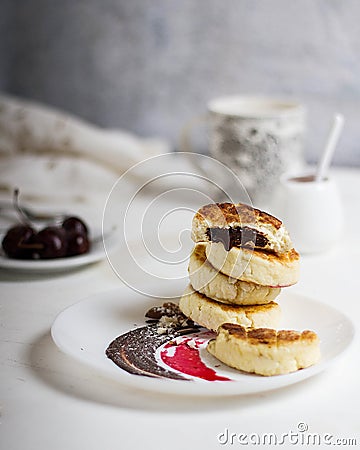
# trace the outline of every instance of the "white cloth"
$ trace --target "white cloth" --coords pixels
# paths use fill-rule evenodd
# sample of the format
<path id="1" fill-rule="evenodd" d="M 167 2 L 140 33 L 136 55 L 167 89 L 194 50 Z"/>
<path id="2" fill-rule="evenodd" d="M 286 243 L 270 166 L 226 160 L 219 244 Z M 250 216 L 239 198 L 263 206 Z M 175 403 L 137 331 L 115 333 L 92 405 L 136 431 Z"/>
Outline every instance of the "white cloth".
<path id="1" fill-rule="evenodd" d="M 22 202 L 57 208 L 85 207 L 102 208 L 113 184 L 119 176 L 136 163 L 152 156 L 170 151 L 169 145 L 165 140 L 157 138 L 143 139 L 123 131 L 102 129 L 63 112 L 31 102 L 7 96 L 0 96 L 0 198 L 10 199 L 14 188 L 20 188 Z"/>

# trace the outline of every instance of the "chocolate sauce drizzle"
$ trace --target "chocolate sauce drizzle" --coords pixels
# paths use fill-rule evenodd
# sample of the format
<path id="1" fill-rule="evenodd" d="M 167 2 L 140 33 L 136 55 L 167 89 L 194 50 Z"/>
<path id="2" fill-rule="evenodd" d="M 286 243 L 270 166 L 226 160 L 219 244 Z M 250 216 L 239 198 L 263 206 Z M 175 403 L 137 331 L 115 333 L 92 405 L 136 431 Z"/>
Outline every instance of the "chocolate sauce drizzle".
<path id="1" fill-rule="evenodd" d="M 268 238 L 260 232 L 250 227 L 241 227 L 237 227 L 223 228 L 216 227 L 207 229 L 207 235 L 210 241 L 215 242 L 221 242 L 224 246 L 225 250 L 228 251 L 233 247 L 258 248 L 262 249 L 266 247 L 268 243 Z"/>
<path id="2" fill-rule="evenodd" d="M 170 303 L 166 303 L 162 306 L 153 308 L 146 313 L 146 317 L 150 317 L 150 324 L 130 331 L 118 337 L 112 341 L 106 350 L 106 356 L 122 369 L 132 374 L 158 378 L 166 378 L 189 381 L 189 379 L 175 372 L 172 372 L 158 365 L 156 358 L 156 352 L 159 347 L 166 343 L 180 336 L 198 331 L 199 327 L 181 313 L 177 305 Z"/>

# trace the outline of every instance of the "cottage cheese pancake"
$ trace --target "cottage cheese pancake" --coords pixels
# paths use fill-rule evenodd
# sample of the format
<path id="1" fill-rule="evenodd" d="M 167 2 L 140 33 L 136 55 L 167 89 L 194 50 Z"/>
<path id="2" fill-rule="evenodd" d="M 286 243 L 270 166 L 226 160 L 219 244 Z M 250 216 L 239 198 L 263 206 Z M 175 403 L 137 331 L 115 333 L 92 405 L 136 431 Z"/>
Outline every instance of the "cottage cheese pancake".
<path id="1" fill-rule="evenodd" d="M 245 327 L 278 327 L 281 316 L 281 310 L 278 304 L 273 302 L 263 305 L 248 305 L 244 306 L 236 305 L 231 305 L 217 302 L 196 291 L 189 285 L 180 300 L 179 307 L 183 314 L 198 324 L 210 330 L 216 331 L 220 325 L 227 322 L 232 323 L 239 324 Z"/>
<path id="2" fill-rule="evenodd" d="M 228 323 L 224 323 L 219 329 L 217 338 L 208 343 L 207 349 L 211 354 L 224 363 L 231 367 L 248 372 L 266 376 L 285 374 L 304 368 L 308 367 L 318 362 L 320 358 L 319 339 L 317 335 L 312 331 L 307 330 L 302 332 L 290 330 L 285 330 L 277 331 L 269 328 L 247 329 L 245 327 Z"/>
<path id="3" fill-rule="evenodd" d="M 298 280 L 300 267 L 299 263 L 300 257 L 298 253 L 293 249 L 284 254 L 278 255 L 268 252 L 233 247 L 227 252 L 222 243 L 206 243 L 206 257 L 212 266 L 223 273 L 233 278 L 254 283 L 265 286 L 279 287 L 283 287 L 295 284 Z"/>
<path id="4" fill-rule="evenodd" d="M 224 303 L 242 305 L 248 305 L 265 304 L 274 300 L 280 293 L 281 289 L 264 286 L 250 282 L 238 280 L 222 273 L 216 269 L 207 261 L 205 252 L 207 244 L 199 243 L 195 245 L 190 257 L 189 266 L 189 274 L 190 282 L 195 290 L 214 300 Z"/>
<path id="5" fill-rule="evenodd" d="M 260 210 L 245 204 L 219 203 L 214 203 L 201 207 L 193 218 L 192 227 L 192 239 L 196 242 L 222 242 L 226 250 L 230 250 L 233 247 L 245 247 L 259 249 L 273 252 L 277 254 L 282 254 L 291 250 L 293 246 L 288 233 L 281 221 L 273 216 Z"/>

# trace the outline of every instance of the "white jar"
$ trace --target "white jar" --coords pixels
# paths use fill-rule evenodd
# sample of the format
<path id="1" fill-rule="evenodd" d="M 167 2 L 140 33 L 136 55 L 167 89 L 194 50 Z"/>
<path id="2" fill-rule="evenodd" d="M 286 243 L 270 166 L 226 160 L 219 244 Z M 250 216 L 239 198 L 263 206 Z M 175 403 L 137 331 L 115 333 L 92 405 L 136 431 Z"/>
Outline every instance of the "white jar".
<path id="1" fill-rule="evenodd" d="M 283 222 L 289 232 L 295 248 L 301 253 L 313 253 L 325 251 L 332 247 L 336 242 L 340 240 L 344 222 L 342 204 L 337 186 L 333 180 L 327 178 L 320 182 L 315 182 L 314 176 L 305 176 L 289 177 L 289 175 L 281 176 L 279 193 L 274 211 Z"/>

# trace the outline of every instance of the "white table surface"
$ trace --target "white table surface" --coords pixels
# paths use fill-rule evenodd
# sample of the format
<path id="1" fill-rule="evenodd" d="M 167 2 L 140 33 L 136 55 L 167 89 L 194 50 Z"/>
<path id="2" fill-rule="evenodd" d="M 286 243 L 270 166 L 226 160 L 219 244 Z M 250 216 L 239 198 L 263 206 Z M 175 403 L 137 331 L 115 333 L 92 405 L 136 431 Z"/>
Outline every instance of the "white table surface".
<path id="1" fill-rule="evenodd" d="M 307 424 L 309 432 L 323 436 L 330 432 L 335 438 L 356 439 L 360 446 L 360 391 L 359 387 L 360 361 L 358 336 L 350 349 L 339 362 L 317 376 L 293 386 L 266 393 L 228 398 L 193 398 L 159 395 L 131 389 L 102 376 L 94 370 L 80 364 L 59 351 L 50 338 L 50 328 L 57 314 L 68 306 L 87 296 L 120 287 L 121 283 L 105 261 L 71 273 L 43 276 L 16 274 L 4 270 L 0 271 L 0 340 L 1 350 L 0 393 L 1 407 L 0 448 L 6 450 L 141 449 L 210 449 L 229 447 L 219 443 L 216 437 L 226 429 L 233 433 L 275 433 L 279 435 L 296 431 L 300 422 Z M 302 258 L 301 281 L 291 289 L 295 292 L 318 299 L 343 311 L 354 321 L 357 329 L 360 315 L 359 280 L 360 235 L 358 231 L 359 217 L 360 169 L 339 169 L 333 172 L 343 195 L 346 217 L 346 230 L 342 242 L 335 248 L 326 253 Z M 236 441 L 232 447 L 243 447 Z"/>

